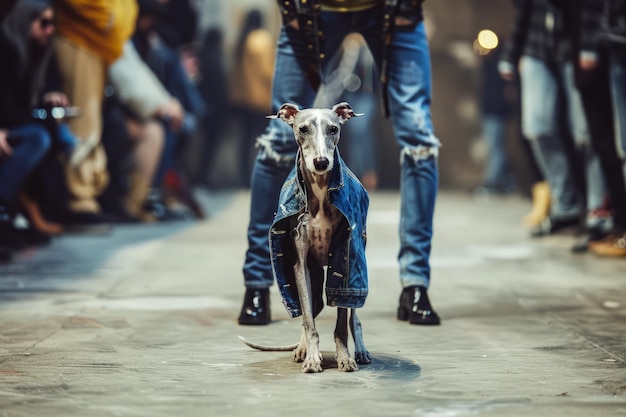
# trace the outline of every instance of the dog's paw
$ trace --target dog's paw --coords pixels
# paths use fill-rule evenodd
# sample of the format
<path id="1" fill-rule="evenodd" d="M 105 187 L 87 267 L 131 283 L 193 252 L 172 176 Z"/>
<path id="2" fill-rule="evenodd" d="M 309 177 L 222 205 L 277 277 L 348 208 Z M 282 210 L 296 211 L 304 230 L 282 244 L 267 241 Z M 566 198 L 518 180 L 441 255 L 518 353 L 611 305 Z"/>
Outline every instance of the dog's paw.
<path id="1" fill-rule="evenodd" d="M 348 357 L 347 358 L 337 359 L 338 370 L 341 372 L 353 372 L 358 370 L 358 368 L 357 364 L 352 358 Z"/>
<path id="2" fill-rule="evenodd" d="M 321 364 L 322 363 L 320 359 L 305 359 L 302 366 L 301 371 L 304 373 L 319 373 L 323 371 Z"/>
<path id="3" fill-rule="evenodd" d="M 292 360 L 295 362 L 302 362 L 305 360 L 307 351 L 306 347 L 299 347 L 294 350 Z"/>
<path id="4" fill-rule="evenodd" d="M 362 351 L 356 351 L 355 353 L 355 357 L 356 363 L 361 364 L 371 364 L 372 361 L 369 352 L 366 350 Z"/>

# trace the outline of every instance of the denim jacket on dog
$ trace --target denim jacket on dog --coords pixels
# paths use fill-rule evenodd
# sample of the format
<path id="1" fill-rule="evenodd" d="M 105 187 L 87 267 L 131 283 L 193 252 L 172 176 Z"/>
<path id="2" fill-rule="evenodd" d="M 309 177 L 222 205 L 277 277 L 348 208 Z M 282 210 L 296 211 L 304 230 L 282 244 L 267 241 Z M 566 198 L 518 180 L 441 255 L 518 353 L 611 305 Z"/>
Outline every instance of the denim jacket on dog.
<path id="1" fill-rule="evenodd" d="M 348 168 L 340 156 L 338 150 L 335 150 L 335 163 L 331 173 L 328 195 L 331 203 L 344 215 L 332 239 L 329 251 L 329 261 L 325 290 L 327 304 L 334 307 L 358 308 L 363 306 L 368 293 L 367 269 L 365 256 L 366 236 L 366 221 L 369 199 L 367 192 L 355 176 Z M 278 209 L 269 233 L 271 262 L 275 279 L 279 287 L 284 304 L 291 317 L 302 315 L 293 268 L 297 258 L 292 235 L 299 222 L 300 215 L 306 211 L 307 207 L 306 189 L 297 166 L 298 155 L 294 169 L 290 173 L 281 190 Z M 324 306 L 322 294 L 324 287 L 324 278 L 323 269 L 310 257 L 308 263 L 311 276 L 313 313 L 316 317 Z"/>

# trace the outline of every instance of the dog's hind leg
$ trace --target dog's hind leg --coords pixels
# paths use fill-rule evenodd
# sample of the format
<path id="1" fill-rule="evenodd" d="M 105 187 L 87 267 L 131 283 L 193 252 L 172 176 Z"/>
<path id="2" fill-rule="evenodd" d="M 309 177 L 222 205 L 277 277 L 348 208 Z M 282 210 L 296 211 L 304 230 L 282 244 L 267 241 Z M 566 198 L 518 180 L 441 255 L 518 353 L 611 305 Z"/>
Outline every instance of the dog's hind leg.
<path id="1" fill-rule="evenodd" d="M 295 230 L 294 237 L 294 242 L 297 254 L 297 260 L 294 266 L 295 281 L 302 311 L 304 338 L 306 338 L 306 353 L 301 370 L 305 373 L 313 373 L 322 372 L 322 355 L 319 349 L 319 335 L 315 327 L 312 305 L 311 292 L 311 279 L 309 269 L 307 265 L 307 257 L 309 249 L 309 242 L 306 227 L 306 221 L 301 221 Z M 299 355 L 304 354 L 302 353 L 302 340 L 296 351 L 300 351 Z"/>
<path id="2" fill-rule="evenodd" d="M 355 361 L 351 358 L 347 344 L 348 340 L 348 308 L 337 307 L 337 321 L 334 336 L 336 347 L 336 359 L 339 371 L 346 372 L 350 372 L 358 370 L 358 367 Z"/>
<path id="3" fill-rule="evenodd" d="M 355 345 L 355 359 L 357 363 L 362 364 L 367 364 L 371 363 L 371 358 L 369 353 L 364 343 L 362 328 L 361 322 L 357 315 L 356 309 L 351 309 L 350 324 L 351 333 L 352 333 Z"/>

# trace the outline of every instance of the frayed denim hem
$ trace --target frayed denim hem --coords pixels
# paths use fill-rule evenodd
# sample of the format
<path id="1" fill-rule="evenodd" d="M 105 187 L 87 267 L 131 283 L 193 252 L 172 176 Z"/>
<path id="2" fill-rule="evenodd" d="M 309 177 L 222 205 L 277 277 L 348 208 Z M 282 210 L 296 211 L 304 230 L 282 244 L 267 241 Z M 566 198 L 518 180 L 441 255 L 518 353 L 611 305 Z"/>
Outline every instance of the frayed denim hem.
<path id="1" fill-rule="evenodd" d="M 438 158 L 440 145 L 435 146 L 425 145 L 419 145 L 412 147 L 408 146 L 403 147 L 400 154 L 400 163 L 403 163 L 405 158 L 408 157 L 412 159 L 415 162 L 428 159 L 431 157 Z"/>

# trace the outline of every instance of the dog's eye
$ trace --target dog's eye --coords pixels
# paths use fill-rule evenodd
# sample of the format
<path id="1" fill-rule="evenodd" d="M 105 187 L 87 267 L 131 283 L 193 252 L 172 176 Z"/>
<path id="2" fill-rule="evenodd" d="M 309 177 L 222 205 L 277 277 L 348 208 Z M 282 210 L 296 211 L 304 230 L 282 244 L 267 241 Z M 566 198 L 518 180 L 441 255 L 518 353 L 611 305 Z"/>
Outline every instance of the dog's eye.
<path id="1" fill-rule="evenodd" d="M 299 128 L 299 132 L 302 134 L 307 134 L 309 130 L 307 126 L 300 126 Z"/>
<path id="2" fill-rule="evenodd" d="M 334 135 L 338 133 L 339 130 L 337 126 L 330 126 L 329 131 L 330 133 Z"/>

